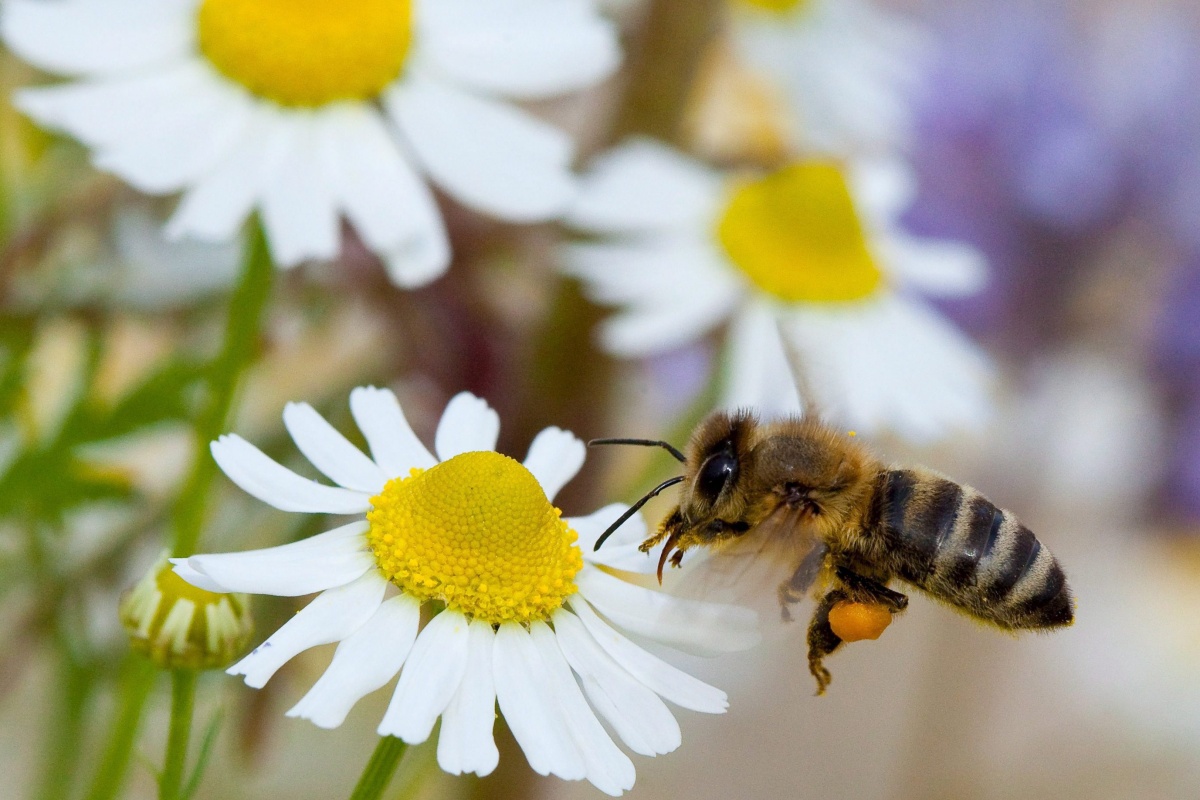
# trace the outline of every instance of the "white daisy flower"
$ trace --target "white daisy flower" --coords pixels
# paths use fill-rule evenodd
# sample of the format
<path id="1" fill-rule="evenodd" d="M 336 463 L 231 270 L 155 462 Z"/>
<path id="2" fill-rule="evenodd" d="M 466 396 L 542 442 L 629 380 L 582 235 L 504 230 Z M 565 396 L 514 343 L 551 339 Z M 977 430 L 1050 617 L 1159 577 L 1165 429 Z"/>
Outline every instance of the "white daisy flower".
<path id="1" fill-rule="evenodd" d="M 977 348 L 911 291 L 954 296 L 977 291 L 986 277 L 981 255 L 964 245 L 915 238 L 900 231 L 897 218 L 912 196 L 912 176 L 900 163 L 866 162 L 845 166 L 833 161 L 796 161 L 760 176 L 723 175 L 662 145 L 636 139 L 603 156 L 585 178 L 580 199 L 567 221 L 581 229 L 620 238 L 574 244 L 566 250 L 566 270 L 582 279 L 593 301 L 623 308 L 600 329 L 600 344 L 614 356 L 643 357 L 693 342 L 728 319 L 729 364 L 723 403 L 730 407 L 755 406 L 768 415 L 795 413 L 802 409 L 791 366 L 800 364 L 809 392 L 824 415 L 861 431 L 889 428 L 913 440 L 930 439 L 953 427 L 978 425 L 987 412 L 988 363 Z"/>
<path id="2" fill-rule="evenodd" d="M 912 105 L 929 47 L 929 33 L 916 23 L 874 6 L 866 0 L 734 0 L 734 38 L 739 57 L 782 90 L 790 110 L 790 137 L 796 149 L 824 153 L 889 152 L 908 143 L 913 129 Z"/>
<path id="3" fill-rule="evenodd" d="M 302 453 L 338 487 L 297 476 L 236 435 L 225 435 L 211 446 L 215 460 L 244 491 L 283 511 L 362 515 L 353 522 L 294 544 L 241 553 L 193 556 L 175 561 L 178 574 L 202 589 L 288 596 L 322 593 L 229 672 L 260 688 L 288 659 L 313 646 L 339 641 L 330 667 L 289 713 L 328 728 L 339 726 L 358 699 L 401 675 L 378 732 L 415 744 L 426 740 L 440 715 L 439 763 L 446 772 L 489 774 L 498 762 L 492 732 L 496 701 L 534 771 L 572 780 L 586 779 L 607 793 L 617 795 L 634 784 L 634 765 L 606 734 L 601 717 L 632 751 L 650 756 L 671 751 L 680 744 L 680 728 L 663 699 L 696 711 L 721 714 L 727 705 L 724 693 L 671 666 L 625 637 L 618 628 L 681 650 L 714 652 L 748 648 L 758 640 L 754 612 L 731 606 L 682 600 L 628 582 L 611 570 L 652 573 L 653 561 L 636 549 L 646 530 L 639 516 L 629 520 L 602 553 L 591 552 L 596 537 L 628 507 L 616 503 L 585 517 L 563 518 L 551 500 L 584 464 L 585 446 L 569 432 L 550 427 L 537 435 L 523 464 L 493 451 L 500 426 L 497 414 L 481 399 L 463 392 L 449 402 L 435 434 L 436 458 L 413 434 L 392 392 L 362 387 L 351 392 L 350 409 L 372 452 L 368 459 L 307 404 L 288 404 L 283 421 Z M 445 608 L 418 632 L 421 608 L 424 603 L 443 603 Z"/>
<path id="4" fill-rule="evenodd" d="M 184 192 L 167 233 L 217 241 L 230 239 L 253 209 L 261 212 L 276 261 L 284 266 L 338 255 L 342 215 L 385 261 L 397 285 L 421 286 L 443 273 L 450 259 L 446 232 L 426 178 L 469 207 L 510 221 L 529 222 L 559 217 L 574 193 L 573 145 L 566 134 L 505 102 L 552 96 L 594 84 L 611 73 L 620 61 L 615 32 L 587 0 L 365 0 L 353 4 L 313 0 L 7 0 L 0 12 L 0 29 L 9 48 L 44 70 L 79 78 L 72 83 L 17 92 L 15 104 L 43 125 L 71 133 L 91 148 L 94 164 L 150 194 Z"/>

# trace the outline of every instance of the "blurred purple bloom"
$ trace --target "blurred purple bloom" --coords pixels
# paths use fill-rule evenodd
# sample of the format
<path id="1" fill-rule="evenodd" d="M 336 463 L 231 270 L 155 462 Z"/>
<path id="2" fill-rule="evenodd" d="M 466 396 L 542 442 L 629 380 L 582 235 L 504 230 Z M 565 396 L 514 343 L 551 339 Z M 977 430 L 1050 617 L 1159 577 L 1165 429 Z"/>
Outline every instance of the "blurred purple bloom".
<path id="1" fill-rule="evenodd" d="M 1155 332 L 1155 361 L 1164 379 L 1182 391 L 1200 395 L 1200 254 L 1176 272 L 1166 289 Z"/>
<path id="2" fill-rule="evenodd" d="M 1053 316 L 1042 312 L 1062 307 L 1062 291 L 1072 284 L 1071 272 L 1084 267 L 1096 241 L 1128 218 L 1144 219 L 1184 249 L 1200 242 L 1200 136 L 1200 100 L 1193 88 L 1200 79 L 1200 32 L 1173 10 L 1117 7 L 1082 16 L 1073 3 L 1046 3 L 1042 0 L 978 0 L 968 3 L 931 0 L 929 16 L 941 43 L 920 117 L 914 162 L 921 178 L 921 195 L 907 221 L 917 232 L 966 239 L 986 251 L 994 267 L 993 284 L 986 293 L 948 308 L 965 325 L 1017 351 L 1036 344 L 1046 333 L 1035 322 Z"/>
<path id="3" fill-rule="evenodd" d="M 1165 500 L 1172 512 L 1192 520 L 1200 520 L 1200 394 L 1193 394 L 1189 405 L 1179 419 L 1172 443 L 1173 454 L 1164 489 Z"/>

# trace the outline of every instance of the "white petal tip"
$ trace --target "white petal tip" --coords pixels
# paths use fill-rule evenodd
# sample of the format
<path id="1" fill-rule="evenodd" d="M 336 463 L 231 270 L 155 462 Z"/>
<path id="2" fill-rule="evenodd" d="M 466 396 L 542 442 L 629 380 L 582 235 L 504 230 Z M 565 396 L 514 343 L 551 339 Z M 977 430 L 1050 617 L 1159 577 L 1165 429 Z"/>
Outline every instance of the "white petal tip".
<path id="1" fill-rule="evenodd" d="M 173 566 L 173 571 L 182 579 L 194 587 L 207 591 L 217 593 L 228 593 L 228 589 L 211 578 L 188 559 L 184 558 L 170 559 Z"/>
<path id="2" fill-rule="evenodd" d="M 335 729 L 341 726 L 345 719 L 345 715 L 324 715 L 318 712 L 314 712 L 306 708 L 301 703 L 284 713 L 288 717 L 307 720 L 317 727 L 327 730 Z"/>
<path id="3" fill-rule="evenodd" d="M 389 278 L 394 285 L 403 289 L 415 289 L 427 286 L 443 276 L 450 266 L 450 255 L 447 251 L 444 256 L 439 254 L 422 258 L 420 254 L 402 253 L 386 254 L 385 265 Z"/>

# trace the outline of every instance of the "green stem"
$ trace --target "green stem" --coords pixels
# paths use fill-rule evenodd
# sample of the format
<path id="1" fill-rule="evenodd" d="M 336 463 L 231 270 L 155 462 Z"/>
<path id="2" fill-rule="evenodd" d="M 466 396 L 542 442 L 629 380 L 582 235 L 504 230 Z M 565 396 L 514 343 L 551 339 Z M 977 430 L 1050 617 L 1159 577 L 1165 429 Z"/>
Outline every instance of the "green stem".
<path id="1" fill-rule="evenodd" d="M 210 491 L 218 472 L 207 445 L 225 429 L 240 380 L 256 353 L 261 320 L 269 298 L 274 269 L 263 228 L 257 217 L 250 225 L 240 278 L 231 298 L 222 348 L 211 366 L 206 403 L 194 425 L 195 452 L 190 470 L 175 508 L 172 553 L 176 558 L 194 554 L 205 521 Z M 193 671 L 177 670 L 172 675 L 172 707 L 166 759 L 160 782 L 160 800 L 175 800 L 179 798 L 185 771 L 195 697 L 196 675 Z"/>
<path id="2" fill-rule="evenodd" d="M 392 783 L 394 791 L 390 793 L 390 800 L 414 800 L 421 791 L 427 778 L 437 770 L 437 738 L 432 736 L 427 741 L 410 749 L 402 765 Z M 460 792 L 459 797 L 463 796 Z"/>
<path id="3" fill-rule="evenodd" d="M 170 726 L 164 768 L 159 781 L 159 800 L 176 800 L 180 797 L 184 778 L 194 705 L 197 674 L 194 670 L 174 670 L 172 674 L 172 696 Z"/>
<path id="4" fill-rule="evenodd" d="M 380 741 L 365 768 L 349 800 L 378 800 L 390 782 L 397 766 L 408 745 L 398 738 L 390 736 L 383 736 Z"/>
<path id="5" fill-rule="evenodd" d="M 188 477 L 175 510 L 173 556 L 184 557 L 194 553 L 205 519 L 208 494 L 217 471 L 207 446 L 225 429 L 240 378 L 255 356 L 261 319 L 269 297 L 274 269 L 261 223 L 255 220 L 248 235 L 240 280 L 231 299 L 222 349 L 211 366 L 207 403 L 199 415 L 194 428 L 196 450 Z"/>
<path id="6" fill-rule="evenodd" d="M 139 654 L 129 653 L 122 672 L 122 686 L 117 714 L 108 743 L 101 757 L 100 763 L 86 800 L 114 800 L 120 792 L 131 758 L 144 708 L 158 672 L 149 660 Z"/>

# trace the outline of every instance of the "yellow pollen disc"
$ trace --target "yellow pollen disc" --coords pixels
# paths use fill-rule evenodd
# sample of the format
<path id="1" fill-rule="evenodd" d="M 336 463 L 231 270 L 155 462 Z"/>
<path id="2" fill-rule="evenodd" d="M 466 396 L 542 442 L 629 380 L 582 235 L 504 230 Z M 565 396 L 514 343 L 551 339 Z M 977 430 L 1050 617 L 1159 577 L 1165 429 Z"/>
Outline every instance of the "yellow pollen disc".
<path id="1" fill-rule="evenodd" d="M 456 456 L 425 471 L 414 468 L 408 476 L 391 480 L 372 501 L 367 538 L 383 574 L 403 591 L 421 600 L 443 600 L 447 607 L 491 623 L 543 620 L 577 590 L 573 581 L 583 564 L 576 533 L 562 520 L 560 510 L 551 505 L 536 478 L 519 462 L 495 452 L 472 452 Z"/>
<path id="2" fill-rule="evenodd" d="M 868 248 L 864 231 L 843 173 L 836 164 L 825 162 L 793 163 L 761 179 L 747 181 L 735 187 L 717 229 L 718 239 L 732 261 L 763 291 L 789 302 L 846 302 L 871 296 L 883 278 Z"/>
<path id="3" fill-rule="evenodd" d="M 807 4 L 810 0 L 740 0 L 745 5 L 764 10 L 783 14 L 795 11 Z"/>
<path id="4" fill-rule="evenodd" d="M 255 93 L 287 106 L 318 106 L 335 101 L 372 98 L 399 75 L 409 51 L 412 35 L 411 0 L 355 0 L 349 3 L 326 0 L 203 0 L 198 11 L 198 47 L 220 72 Z"/>

